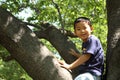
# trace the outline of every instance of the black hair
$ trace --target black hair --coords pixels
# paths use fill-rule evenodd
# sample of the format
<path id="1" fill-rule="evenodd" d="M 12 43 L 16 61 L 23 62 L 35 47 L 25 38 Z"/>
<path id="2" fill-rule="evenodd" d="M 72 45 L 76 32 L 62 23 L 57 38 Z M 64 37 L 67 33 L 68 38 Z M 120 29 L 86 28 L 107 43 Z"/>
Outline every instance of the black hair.
<path id="1" fill-rule="evenodd" d="M 86 17 L 78 17 L 74 22 L 74 30 L 75 28 L 75 24 L 79 22 L 88 22 L 88 24 L 91 28 L 92 25 L 90 19 Z"/>

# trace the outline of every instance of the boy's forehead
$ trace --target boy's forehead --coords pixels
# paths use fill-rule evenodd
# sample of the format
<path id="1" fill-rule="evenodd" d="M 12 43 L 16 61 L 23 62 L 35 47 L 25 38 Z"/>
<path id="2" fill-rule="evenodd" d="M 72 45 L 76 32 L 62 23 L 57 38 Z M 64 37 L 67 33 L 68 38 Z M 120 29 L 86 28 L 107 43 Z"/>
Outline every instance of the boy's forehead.
<path id="1" fill-rule="evenodd" d="M 86 22 L 79 22 L 75 24 L 76 29 L 78 27 L 80 27 L 83 26 L 81 27 L 85 26 L 83 27 L 88 26 L 90 25 Z"/>

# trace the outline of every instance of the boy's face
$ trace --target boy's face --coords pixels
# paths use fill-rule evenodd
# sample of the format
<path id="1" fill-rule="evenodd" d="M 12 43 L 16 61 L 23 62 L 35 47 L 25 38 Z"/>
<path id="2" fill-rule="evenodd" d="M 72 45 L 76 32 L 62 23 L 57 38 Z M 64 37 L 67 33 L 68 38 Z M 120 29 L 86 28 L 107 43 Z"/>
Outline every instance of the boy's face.
<path id="1" fill-rule="evenodd" d="M 91 26 L 89 25 L 87 24 L 89 23 L 82 21 L 84 22 L 79 22 L 75 24 L 75 34 L 85 42 L 86 40 L 87 42 L 87 40 L 91 34 L 92 30 L 93 30 Z"/>

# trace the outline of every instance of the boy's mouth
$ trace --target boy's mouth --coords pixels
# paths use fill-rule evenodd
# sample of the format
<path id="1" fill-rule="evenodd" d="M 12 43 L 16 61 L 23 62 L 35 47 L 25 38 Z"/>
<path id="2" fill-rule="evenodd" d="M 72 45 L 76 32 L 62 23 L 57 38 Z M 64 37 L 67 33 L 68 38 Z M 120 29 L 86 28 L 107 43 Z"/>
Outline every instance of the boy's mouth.
<path id="1" fill-rule="evenodd" d="M 86 34 L 82 34 L 82 36 L 86 36 Z"/>

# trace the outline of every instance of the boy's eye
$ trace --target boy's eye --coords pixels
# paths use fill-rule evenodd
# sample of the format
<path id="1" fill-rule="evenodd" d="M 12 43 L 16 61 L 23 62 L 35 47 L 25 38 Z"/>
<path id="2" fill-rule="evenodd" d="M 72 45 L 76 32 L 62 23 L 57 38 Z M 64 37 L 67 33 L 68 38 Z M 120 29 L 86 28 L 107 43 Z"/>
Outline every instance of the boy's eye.
<path id="1" fill-rule="evenodd" d="M 80 30 L 80 28 L 76 29 L 79 30 Z"/>

